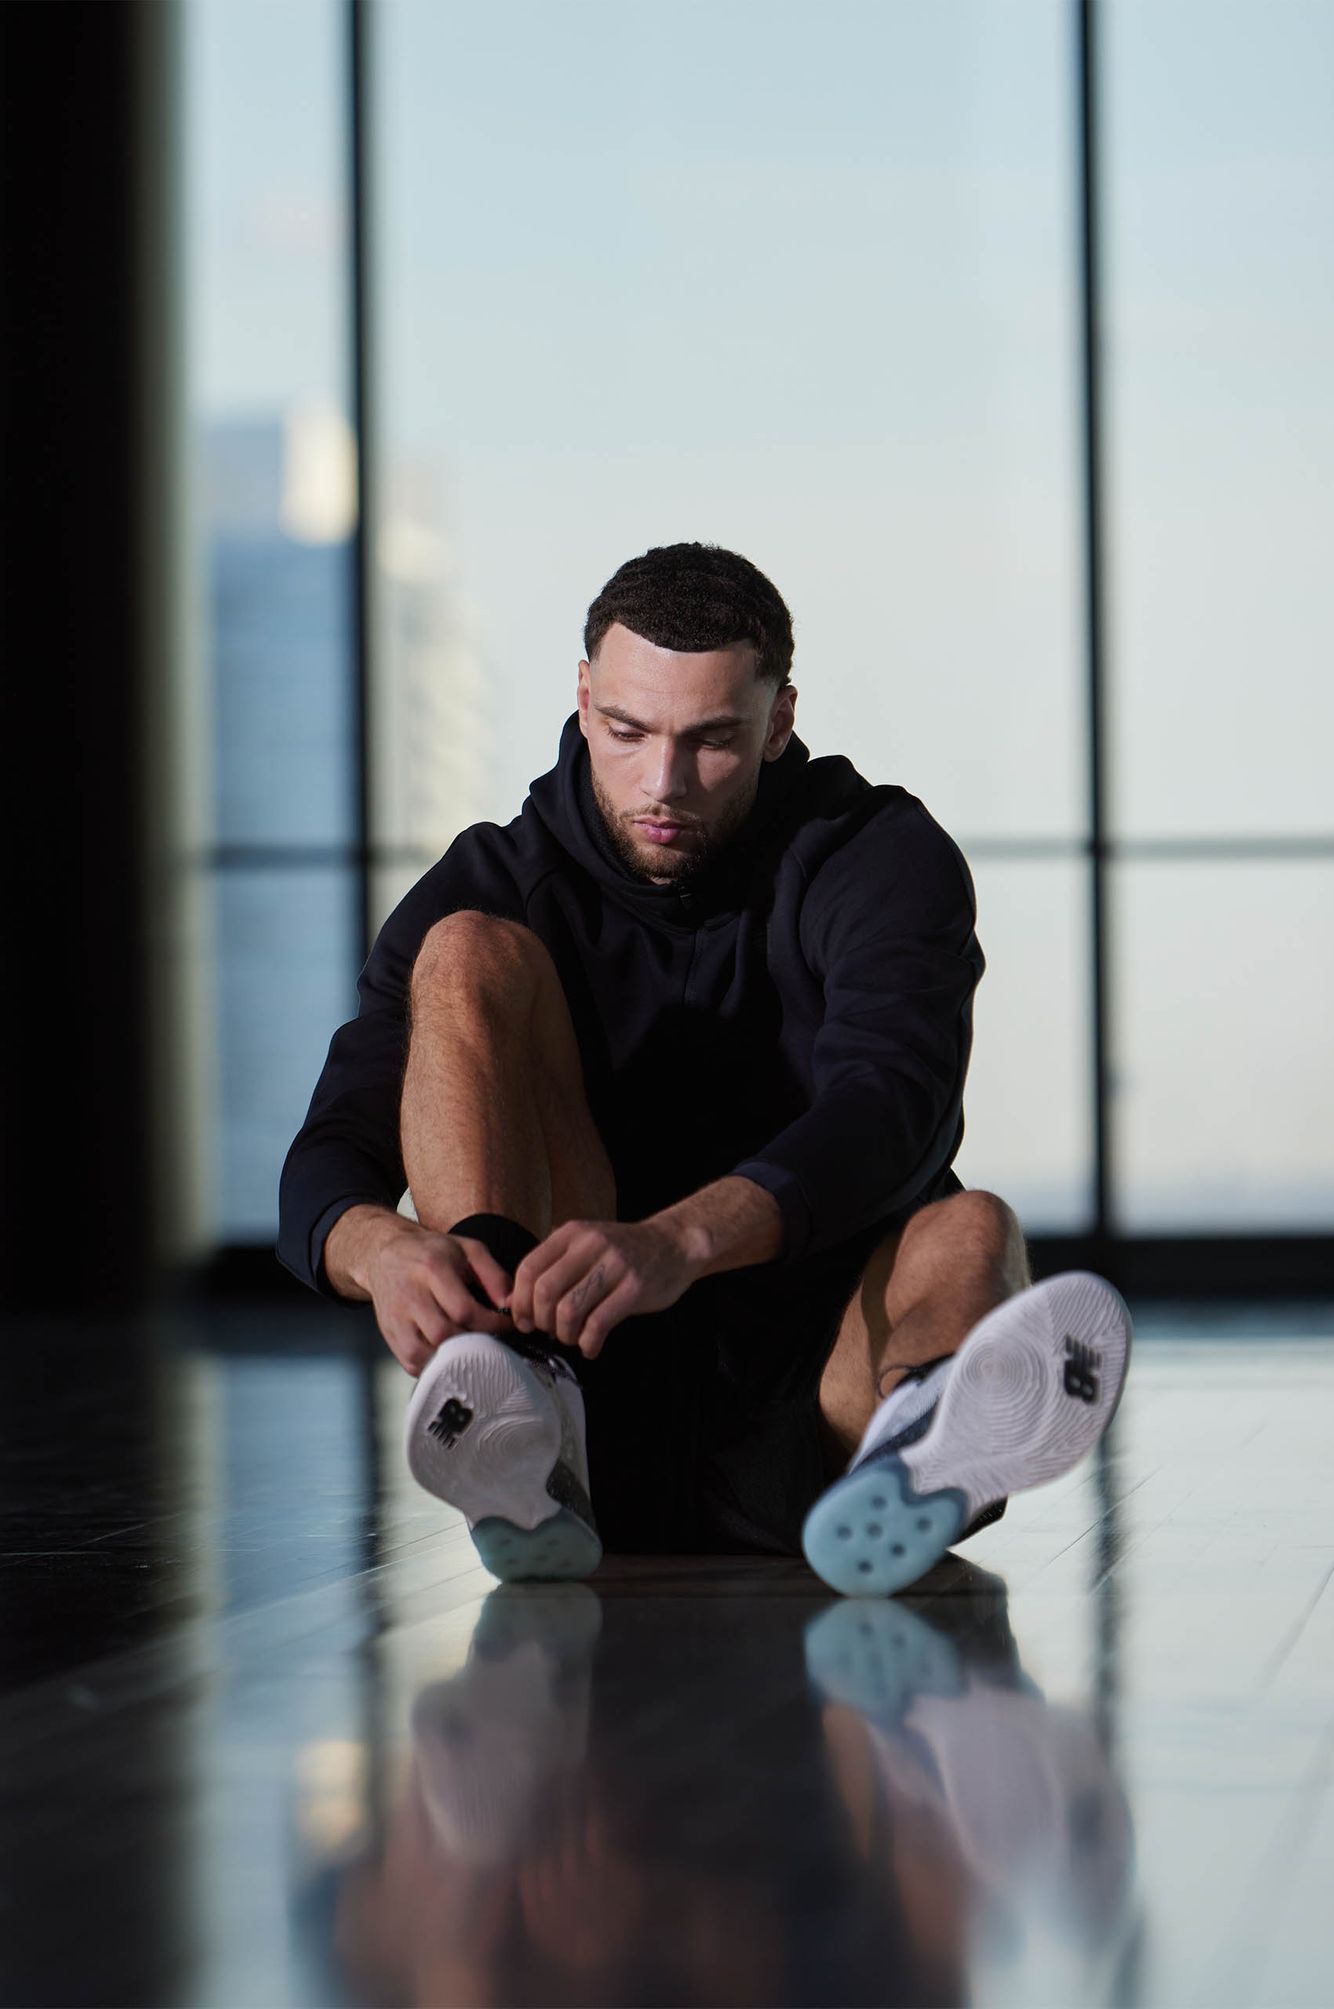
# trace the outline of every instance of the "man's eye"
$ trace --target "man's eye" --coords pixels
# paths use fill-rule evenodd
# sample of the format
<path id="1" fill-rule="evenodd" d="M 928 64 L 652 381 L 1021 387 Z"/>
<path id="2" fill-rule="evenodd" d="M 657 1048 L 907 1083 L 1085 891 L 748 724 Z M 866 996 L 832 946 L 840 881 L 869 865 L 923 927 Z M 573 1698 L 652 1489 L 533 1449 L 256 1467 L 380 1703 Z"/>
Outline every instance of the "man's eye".
<path id="1" fill-rule="evenodd" d="M 608 728 L 610 736 L 614 739 L 625 742 L 638 740 L 642 735 L 628 731 L 618 731 L 614 728 Z M 702 746 L 719 749 L 724 749 L 731 745 L 730 739 L 701 739 L 697 743 Z"/>

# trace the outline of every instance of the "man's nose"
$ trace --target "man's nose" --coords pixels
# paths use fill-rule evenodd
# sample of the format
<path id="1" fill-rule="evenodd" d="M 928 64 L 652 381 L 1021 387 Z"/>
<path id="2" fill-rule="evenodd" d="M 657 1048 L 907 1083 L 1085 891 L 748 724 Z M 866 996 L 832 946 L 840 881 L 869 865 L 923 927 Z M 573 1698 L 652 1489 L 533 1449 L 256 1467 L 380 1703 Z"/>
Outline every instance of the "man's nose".
<path id="1" fill-rule="evenodd" d="M 689 766 L 692 755 L 687 747 L 673 748 L 669 742 L 656 757 L 649 769 L 649 792 L 664 804 L 677 799 L 688 791 L 690 779 Z"/>

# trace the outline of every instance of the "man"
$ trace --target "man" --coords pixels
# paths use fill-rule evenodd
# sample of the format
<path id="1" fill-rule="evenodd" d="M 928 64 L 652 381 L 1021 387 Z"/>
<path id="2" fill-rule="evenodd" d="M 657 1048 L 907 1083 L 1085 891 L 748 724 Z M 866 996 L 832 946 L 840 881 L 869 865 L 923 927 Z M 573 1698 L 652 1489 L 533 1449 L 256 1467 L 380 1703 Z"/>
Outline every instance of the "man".
<path id="1" fill-rule="evenodd" d="M 891 1593 L 918 1578 L 953 1541 L 1002 1512 L 1008 1492 L 1063 1473 L 1098 1440 L 1118 1401 L 1131 1336 L 1124 1304 L 1102 1279 L 1078 1272 L 1033 1285 L 1018 1220 L 998 1195 L 965 1189 L 950 1167 L 961 1142 L 973 994 L 984 968 L 969 870 L 955 844 L 905 788 L 867 782 L 843 755 L 814 759 L 794 733 L 791 616 L 772 583 L 739 554 L 693 542 L 655 548 L 619 568 L 588 610 L 576 698 L 556 759 L 510 824 L 469 827 L 393 911 L 361 973 L 359 1015 L 339 1029 L 281 1177 L 279 1259 L 324 1295 L 371 1302 L 383 1337 L 417 1384 L 407 1411 L 407 1459 L 418 1481 L 463 1511 L 484 1564 L 500 1577 L 586 1575 L 612 1549 L 797 1553 L 838 1590 Z"/>

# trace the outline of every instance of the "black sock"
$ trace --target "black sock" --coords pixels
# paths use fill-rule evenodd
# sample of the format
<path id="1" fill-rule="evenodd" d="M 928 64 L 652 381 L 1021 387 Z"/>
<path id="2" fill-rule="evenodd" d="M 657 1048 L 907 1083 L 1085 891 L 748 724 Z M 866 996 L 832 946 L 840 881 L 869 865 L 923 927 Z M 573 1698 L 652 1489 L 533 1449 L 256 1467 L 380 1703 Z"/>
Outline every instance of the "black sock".
<path id="1" fill-rule="evenodd" d="M 540 1238 L 520 1223 L 496 1213 L 477 1213 L 462 1219 L 449 1230 L 449 1234 L 468 1236 L 481 1241 L 495 1259 L 512 1277 L 518 1264 L 526 1254 L 539 1245 Z"/>

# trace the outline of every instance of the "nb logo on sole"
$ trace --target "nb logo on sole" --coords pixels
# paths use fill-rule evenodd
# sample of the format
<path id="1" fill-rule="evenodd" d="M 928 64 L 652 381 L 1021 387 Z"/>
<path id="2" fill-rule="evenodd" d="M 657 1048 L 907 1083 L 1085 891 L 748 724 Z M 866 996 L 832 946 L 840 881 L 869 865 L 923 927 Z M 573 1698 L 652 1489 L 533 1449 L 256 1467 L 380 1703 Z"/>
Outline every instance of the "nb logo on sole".
<path id="1" fill-rule="evenodd" d="M 429 1433 L 446 1448 L 452 1446 L 473 1420 L 473 1411 L 456 1398 L 451 1397 L 427 1426 Z"/>
<path id="2" fill-rule="evenodd" d="M 1066 1360 L 1064 1366 L 1063 1383 L 1066 1394 L 1091 1404 L 1098 1399 L 1100 1388 L 1099 1371 L 1102 1364 L 1100 1352 L 1067 1334 L 1065 1341 Z"/>

